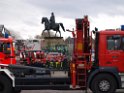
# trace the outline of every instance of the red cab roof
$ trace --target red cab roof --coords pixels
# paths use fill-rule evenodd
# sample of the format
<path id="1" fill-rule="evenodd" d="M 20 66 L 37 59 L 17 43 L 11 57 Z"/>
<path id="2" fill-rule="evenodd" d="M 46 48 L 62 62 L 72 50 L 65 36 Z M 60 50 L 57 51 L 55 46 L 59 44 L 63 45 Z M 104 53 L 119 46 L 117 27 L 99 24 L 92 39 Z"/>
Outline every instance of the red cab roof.
<path id="1" fill-rule="evenodd" d="M 110 34 L 120 35 L 124 35 L 124 31 L 118 30 L 103 30 L 99 32 L 101 33 L 99 34 L 107 35 L 105 34 L 110 35 L 108 34 L 112 35 Z"/>

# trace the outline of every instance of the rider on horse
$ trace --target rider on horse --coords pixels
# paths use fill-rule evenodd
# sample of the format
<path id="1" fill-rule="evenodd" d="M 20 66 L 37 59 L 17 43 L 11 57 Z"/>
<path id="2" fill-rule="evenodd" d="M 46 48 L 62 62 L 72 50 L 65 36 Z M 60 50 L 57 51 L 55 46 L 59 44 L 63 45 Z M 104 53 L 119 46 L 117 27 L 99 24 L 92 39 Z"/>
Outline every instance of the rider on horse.
<path id="1" fill-rule="evenodd" d="M 45 25 L 45 28 L 42 33 L 46 30 L 46 32 L 47 30 L 50 37 L 50 30 L 53 29 L 51 30 L 56 31 L 55 36 L 55 38 L 58 31 L 60 34 L 60 38 L 61 36 L 61 30 L 60 32 L 59 27 L 61 27 L 65 33 L 65 27 L 64 29 L 63 23 L 56 23 L 55 21 L 55 17 L 53 12 L 52 11 L 51 16 L 49 21 L 47 17 L 43 17 L 41 23 Z"/>
<path id="2" fill-rule="evenodd" d="M 53 28 L 54 30 L 55 26 L 55 17 L 53 11 L 51 14 L 50 20 L 50 24 L 51 28 Z"/>

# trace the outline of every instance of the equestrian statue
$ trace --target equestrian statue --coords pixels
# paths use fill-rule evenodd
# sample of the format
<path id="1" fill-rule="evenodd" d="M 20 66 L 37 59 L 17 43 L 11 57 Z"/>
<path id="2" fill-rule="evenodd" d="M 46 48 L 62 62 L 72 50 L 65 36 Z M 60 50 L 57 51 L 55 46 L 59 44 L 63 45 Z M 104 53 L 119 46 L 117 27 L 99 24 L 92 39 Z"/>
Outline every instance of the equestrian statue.
<path id="1" fill-rule="evenodd" d="M 61 31 L 58 29 L 61 27 L 65 33 L 65 27 L 64 29 L 63 23 L 56 23 L 55 21 L 55 17 L 53 12 L 52 11 L 51 16 L 49 21 L 47 17 L 42 17 L 41 23 L 44 24 L 45 28 L 42 33 L 43 35 L 44 31 L 48 31 L 49 36 L 50 38 L 50 30 L 56 31 L 55 36 L 55 38 L 58 31 L 60 35 L 61 38 Z"/>

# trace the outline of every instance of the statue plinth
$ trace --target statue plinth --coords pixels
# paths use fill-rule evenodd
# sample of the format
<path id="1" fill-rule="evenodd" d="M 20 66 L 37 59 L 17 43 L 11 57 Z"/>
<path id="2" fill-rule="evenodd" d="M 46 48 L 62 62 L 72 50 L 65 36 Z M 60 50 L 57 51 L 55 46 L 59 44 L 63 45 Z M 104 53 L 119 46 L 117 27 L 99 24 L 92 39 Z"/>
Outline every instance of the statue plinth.
<path id="1" fill-rule="evenodd" d="M 46 46 L 47 47 L 51 48 L 49 47 L 55 47 L 57 45 L 65 45 L 65 43 L 63 39 L 63 37 L 44 37 L 44 41 Z"/>

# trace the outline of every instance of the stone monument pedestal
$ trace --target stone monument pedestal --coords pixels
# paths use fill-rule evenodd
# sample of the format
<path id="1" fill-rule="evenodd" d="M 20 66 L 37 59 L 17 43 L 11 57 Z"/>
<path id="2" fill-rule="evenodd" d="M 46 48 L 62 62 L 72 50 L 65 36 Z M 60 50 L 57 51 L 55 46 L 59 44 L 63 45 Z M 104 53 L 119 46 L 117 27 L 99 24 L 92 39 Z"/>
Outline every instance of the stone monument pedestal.
<path id="1" fill-rule="evenodd" d="M 53 48 L 54 48 L 58 45 L 65 45 L 65 43 L 63 37 L 45 37 L 44 39 L 46 47 L 46 49 L 50 50 L 48 49 Z"/>

